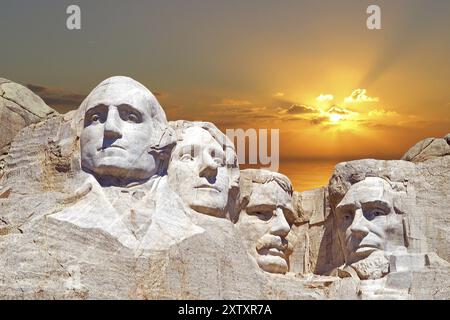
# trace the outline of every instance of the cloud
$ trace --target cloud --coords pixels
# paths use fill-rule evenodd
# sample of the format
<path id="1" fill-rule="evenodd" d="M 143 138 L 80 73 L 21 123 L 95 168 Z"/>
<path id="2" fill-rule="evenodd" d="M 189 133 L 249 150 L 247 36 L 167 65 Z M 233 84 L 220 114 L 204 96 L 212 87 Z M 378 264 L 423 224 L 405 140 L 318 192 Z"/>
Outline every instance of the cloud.
<path id="1" fill-rule="evenodd" d="M 313 107 L 312 107 L 305 105 L 292 105 L 292 106 L 288 108 L 285 112 L 285 113 L 290 114 L 306 114 L 315 113 L 318 111 Z"/>
<path id="2" fill-rule="evenodd" d="M 334 97 L 332 94 L 320 94 L 316 99 L 318 102 L 331 101 L 335 98 Z"/>
<path id="3" fill-rule="evenodd" d="M 380 98 L 376 97 L 370 97 L 366 95 L 366 89 L 355 89 L 351 94 L 350 96 L 345 98 L 344 101 L 346 103 L 354 103 L 373 102 L 378 102 Z"/>
<path id="4" fill-rule="evenodd" d="M 369 117 L 389 117 L 396 116 L 400 115 L 395 111 L 391 111 L 382 109 L 374 109 L 376 110 L 371 110 L 368 114 Z"/>
<path id="5" fill-rule="evenodd" d="M 28 84 L 27 87 L 32 91 L 39 96 L 51 107 L 62 113 L 75 109 L 79 106 L 86 96 L 86 95 L 68 92 L 63 89 L 58 88 L 46 87 L 32 84 Z"/>
<path id="6" fill-rule="evenodd" d="M 273 94 L 273 96 L 278 98 L 283 97 L 284 97 L 285 94 L 282 92 L 275 92 L 277 93 Z"/>
<path id="7" fill-rule="evenodd" d="M 315 125 L 319 125 L 329 121 L 329 117 L 316 117 L 310 120 L 311 124 Z"/>
<path id="8" fill-rule="evenodd" d="M 351 114 L 355 113 L 355 112 L 349 109 L 343 107 L 339 107 L 339 106 L 334 105 L 327 111 L 330 115 L 331 114 L 348 115 Z"/>
<path id="9" fill-rule="evenodd" d="M 262 115 L 255 115 L 251 117 L 254 119 L 258 119 L 262 120 L 267 119 L 275 119 L 279 118 L 274 115 L 264 114 Z"/>
<path id="10" fill-rule="evenodd" d="M 227 99 L 222 99 L 220 103 L 213 104 L 213 106 L 248 106 L 253 104 L 249 101 L 245 100 Z"/>

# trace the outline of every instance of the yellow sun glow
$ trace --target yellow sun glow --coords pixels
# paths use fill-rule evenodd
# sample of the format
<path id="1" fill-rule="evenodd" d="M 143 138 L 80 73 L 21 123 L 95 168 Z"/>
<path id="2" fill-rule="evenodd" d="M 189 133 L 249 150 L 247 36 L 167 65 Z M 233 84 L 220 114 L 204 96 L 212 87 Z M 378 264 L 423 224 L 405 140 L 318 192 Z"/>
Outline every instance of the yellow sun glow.
<path id="1" fill-rule="evenodd" d="M 341 115 L 337 114 L 330 114 L 330 116 L 329 117 L 331 122 L 336 123 L 340 121 L 341 119 Z"/>

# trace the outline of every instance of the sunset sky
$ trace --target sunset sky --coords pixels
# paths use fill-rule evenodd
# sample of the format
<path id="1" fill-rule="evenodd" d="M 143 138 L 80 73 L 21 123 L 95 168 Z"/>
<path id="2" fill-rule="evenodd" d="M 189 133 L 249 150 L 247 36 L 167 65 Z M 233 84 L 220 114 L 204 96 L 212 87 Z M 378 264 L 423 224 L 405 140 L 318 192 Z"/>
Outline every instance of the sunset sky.
<path id="1" fill-rule="evenodd" d="M 28 86 L 50 105 L 63 112 L 75 108 L 90 90 L 103 79 L 113 75 L 128 75 L 141 82 L 157 95 L 170 120 L 182 119 L 212 121 L 223 130 L 230 128 L 272 128 L 280 130 L 281 171 L 290 176 L 298 191 L 326 184 L 335 163 L 344 160 L 363 158 L 397 159 L 416 142 L 427 137 L 441 137 L 450 131 L 450 0 L 417 1 L 409 0 L 384 1 L 216 0 L 184 0 L 138 1 L 98 0 L 94 1 L 2 0 L 0 10 L 0 28 L 2 32 L 0 56 L 0 76 Z M 71 3 L 81 6 L 82 30 L 70 31 L 66 28 L 66 9 Z M 380 5 L 382 15 L 382 30 L 368 30 L 366 26 L 366 8 L 371 4 Z"/>

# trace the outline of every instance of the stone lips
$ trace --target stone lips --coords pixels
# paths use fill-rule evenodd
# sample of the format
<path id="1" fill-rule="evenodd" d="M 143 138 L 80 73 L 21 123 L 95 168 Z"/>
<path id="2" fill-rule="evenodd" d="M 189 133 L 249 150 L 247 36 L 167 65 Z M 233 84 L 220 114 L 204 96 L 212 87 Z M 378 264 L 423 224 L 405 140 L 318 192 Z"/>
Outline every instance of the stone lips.
<path id="1" fill-rule="evenodd" d="M 338 164 L 328 187 L 292 194 L 292 215 L 284 216 L 290 231 L 284 236 L 291 247 L 287 260 L 287 273 L 275 274 L 264 271 L 246 245 L 241 231 L 230 216 L 217 217 L 194 211 L 168 183 L 164 171 L 157 177 L 136 185 L 104 187 L 81 167 L 79 113 L 59 115 L 44 107 L 43 118 L 15 133 L 0 175 L 0 298 L 31 299 L 159 299 L 163 298 L 222 299 L 324 299 L 350 298 L 375 299 L 391 298 L 408 299 L 425 298 L 448 299 L 450 295 L 441 285 L 449 281 L 449 178 L 450 158 L 441 142 L 422 143 L 406 156 L 409 161 L 359 160 Z M 385 255 L 346 266 L 336 226 L 336 208 L 352 186 L 369 177 L 377 177 L 387 180 L 400 197 L 394 199 L 393 205 L 402 217 L 405 251 L 393 252 L 385 259 Z M 154 155 L 167 162 L 173 143 L 170 128 L 165 138 L 160 138 Z M 271 221 L 264 212 L 260 212 L 261 221 L 270 225 Z M 35 108 L 27 105 L 26 112 L 36 114 Z M 20 96 L 7 87 L 8 96 Z M 248 194 L 238 188 L 235 197 Z M 275 183 L 272 194 L 276 194 L 279 185 Z M 284 212 L 280 202 L 274 206 Z M 10 83 L 3 79 L 0 86 Z"/>

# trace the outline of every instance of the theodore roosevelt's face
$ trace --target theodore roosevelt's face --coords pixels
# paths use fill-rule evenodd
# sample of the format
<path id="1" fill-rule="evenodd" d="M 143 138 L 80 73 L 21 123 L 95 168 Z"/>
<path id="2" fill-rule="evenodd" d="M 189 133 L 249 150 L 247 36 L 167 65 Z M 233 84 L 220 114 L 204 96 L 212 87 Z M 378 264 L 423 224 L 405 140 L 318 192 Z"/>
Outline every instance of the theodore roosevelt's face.
<path id="1" fill-rule="evenodd" d="M 342 200 L 336 207 L 336 214 L 338 229 L 338 233 L 347 265 L 366 258 L 375 251 L 394 251 L 395 249 L 404 245 L 403 234 L 403 228 L 401 216 L 395 213 L 393 203 L 393 192 L 389 184 L 384 179 L 376 177 L 369 177 L 364 180 L 353 185 L 351 187 Z"/>
<path id="2" fill-rule="evenodd" d="M 238 223 L 238 226 L 242 232 L 245 241 L 250 252 L 255 258 L 260 268 L 267 272 L 276 273 L 286 273 L 289 269 L 289 256 L 292 252 L 292 246 L 286 238 L 290 231 L 294 218 L 294 211 L 292 205 L 292 196 L 282 189 L 274 180 L 265 184 L 253 183 L 251 195 L 246 209 L 241 212 Z"/>
<path id="3" fill-rule="evenodd" d="M 155 123 L 151 116 L 150 102 L 142 91 L 131 84 L 114 83 L 96 88 L 91 94 L 87 103 L 84 120 L 84 127 L 81 133 L 80 139 L 82 166 L 84 170 L 101 177 L 109 177 L 132 180 L 142 180 L 147 179 L 155 173 L 156 169 L 155 159 L 149 152 L 150 137 L 158 132 L 155 128 Z"/>

